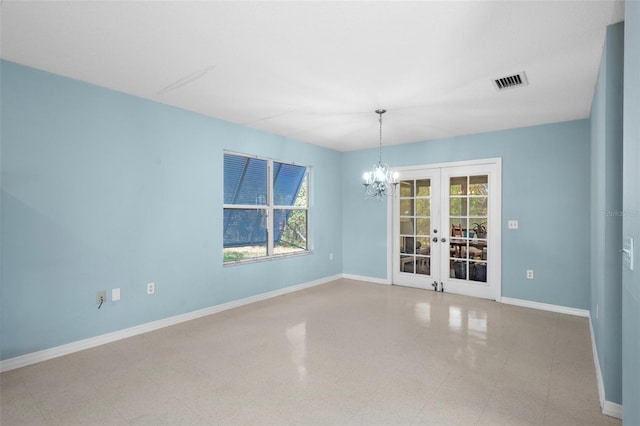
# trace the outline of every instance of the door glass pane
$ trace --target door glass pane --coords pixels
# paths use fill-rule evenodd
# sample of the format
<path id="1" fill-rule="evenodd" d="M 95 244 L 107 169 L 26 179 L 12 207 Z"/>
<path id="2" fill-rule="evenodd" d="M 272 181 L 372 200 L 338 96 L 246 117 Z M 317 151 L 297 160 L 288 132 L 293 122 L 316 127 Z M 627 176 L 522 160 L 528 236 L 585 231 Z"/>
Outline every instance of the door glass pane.
<path id="1" fill-rule="evenodd" d="M 454 279 L 478 282 L 487 282 L 487 264 L 488 252 L 487 241 L 488 203 L 489 190 L 488 183 L 488 174 L 478 176 L 463 176 L 450 178 L 449 190 L 449 230 L 450 234 L 449 245 L 449 263 L 450 267 L 449 276 Z"/>
<path id="2" fill-rule="evenodd" d="M 406 181 L 401 181 L 400 186 L 400 197 L 413 197 L 414 195 L 414 181 L 408 181 L 404 180 Z"/>
<path id="3" fill-rule="evenodd" d="M 411 236 L 413 237 L 404 237 L 405 239 L 404 243 L 405 245 L 405 253 L 410 254 L 415 254 L 416 245 L 416 241 L 415 237 Z"/>
<path id="4" fill-rule="evenodd" d="M 400 202 L 400 215 L 403 216 L 412 216 L 414 213 L 414 209 L 413 207 L 414 203 L 414 199 L 401 199 Z"/>
<path id="5" fill-rule="evenodd" d="M 426 237 L 417 237 L 416 240 L 417 241 L 416 248 L 416 270 L 418 274 L 429 275 L 431 274 L 431 245 L 430 247 L 431 241 L 427 235 Z"/>
<path id="6" fill-rule="evenodd" d="M 486 282 L 487 280 L 487 262 L 471 262 L 469 268 L 469 278 L 471 281 Z"/>
<path id="7" fill-rule="evenodd" d="M 455 217 L 450 217 L 450 235 L 453 237 L 461 237 L 465 236 L 468 228 L 468 222 L 467 218 Z"/>
<path id="8" fill-rule="evenodd" d="M 465 280 L 467 277 L 467 262 L 460 260 L 450 260 L 450 278 L 460 279 Z"/>
<path id="9" fill-rule="evenodd" d="M 488 195 L 488 175 L 482 175 L 480 176 L 469 176 L 469 195 Z"/>
<path id="10" fill-rule="evenodd" d="M 450 241 L 450 257 L 458 259 L 466 259 L 468 250 L 468 241 L 464 239 L 452 238 Z"/>
<path id="11" fill-rule="evenodd" d="M 418 274 L 427 275 L 431 275 L 430 257 L 426 256 L 416 256 L 416 273 Z"/>
<path id="12" fill-rule="evenodd" d="M 414 254 L 415 252 L 415 243 L 414 220 L 412 219 L 403 219 L 400 224 L 400 248 L 401 253 Z"/>
<path id="13" fill-rule="evenodd" d="M 430 255 L 430 241 L 429 237 L 417 237 L 416 239 L 417 243 L 416 248 L 416 253 L 422 255 Z"/>
<path id="14" fill-rule="evenodd" d="M 462 177 L 452 177 L 450 180 L 450 195 L 467 195 L 467 177 L 466 176 Z"/>
<path id="15" fill-rule="evenodd" d="M 416 221 L 417 225 L 416 232 L 417 235 L 430 235 L 430 219 L 428 218 L 417 218 Z"/>
<path id="16" fill-rule="evenodd" d="M 400 249 L 399 267 L 401 272 L 406 273 L 427 275 L 431 273 L 430 255 L 431 213 L 431 179 L 419 179 L 417 180 L 405 180 L 400 182 L 400 215 L 399 219 L 400 237 L 399 245 Z"/>
<path id="17" fill-rule="evenodd" d="M 474 196 L 469 198 L 469 214 L 472 216 L 480 216 L 487 217 L 487 210 L 488 196 Z"/>
<path id="18" fill-rule="evenodd" d="M 421 199 L 416 199 L 416 215 L 421 216 L 430 216 L 430 199 L 428 198 L 419 198 Z"/>
<path id="19" fill-rule="evenodd" d="M 467 198 L 465 197 L 455 196 L 454 198 L 453 195 L 450 199 L 450 216 L 467 216 Z"/>
<path id="20" fill-rule="evenodd" d="M 485 217 L 470 217 L 469 220 L 471 231 L 469 231 L 473 233 L 473 238 L 480 239 L 487 239 L 487 219 L 486 215 Z"/>
<path id="21" fill-rule="evenodd" d="M 486 253 L 487 255 L 486 248 L 487 246 L 486 241 L 470 240 L 468 248 L 468 258 L 475 260 L 486 260 Z"/>
<path id="22" fill-rule="evenodd" d="M 414 219 L 412 218 L 401 218 L 400 221 L 400 234 L 404 236 L 410 236 L 414 235 Z"/>
<path id="23" fill-rule="evenodd" d="M 416 196 L 422 197 L 423 196 L 430 196 L 431 194 L 431 183 L 430 179 L 424 179 L 422 180 L 417 180 L 415 184 L 416 184 Z"/>
<path id="24" fill-rule="evenodd" d="M 415 269 L 414 267 L 415 265 L 415 256 L 402 256 L 401 254 L 400 259 L 400 268 L 401 272 L 409 273 L 413 273 Z"/>

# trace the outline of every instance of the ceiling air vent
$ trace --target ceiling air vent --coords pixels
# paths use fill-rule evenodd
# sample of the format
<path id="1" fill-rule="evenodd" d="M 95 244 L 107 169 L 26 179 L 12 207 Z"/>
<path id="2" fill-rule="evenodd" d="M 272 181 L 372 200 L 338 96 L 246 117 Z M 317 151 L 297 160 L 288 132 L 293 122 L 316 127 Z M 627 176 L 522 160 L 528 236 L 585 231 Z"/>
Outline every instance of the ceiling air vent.
<path id="1" fill-rule="evenodd" d="M 517 74 L 500 78 L 493 80 L 493 85 L 498 91 L 502 91 L 507 89 L 519 87 L 528 85 L 528 81 L 524 71 Z"/>

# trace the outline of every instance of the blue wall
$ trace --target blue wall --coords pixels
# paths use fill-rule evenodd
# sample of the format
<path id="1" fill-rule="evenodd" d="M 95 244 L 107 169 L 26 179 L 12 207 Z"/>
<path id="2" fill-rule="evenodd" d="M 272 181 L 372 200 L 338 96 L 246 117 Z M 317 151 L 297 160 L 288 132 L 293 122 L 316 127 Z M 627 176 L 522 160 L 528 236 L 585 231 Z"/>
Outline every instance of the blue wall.
<path id="1" fill-rule="evenodd" d="M 623 137 L 623 213 L 623 235 L 633 237 L 635 242 L 634 272 L 623 268 L 622 312 L 623 316 L 622 362 L 623 374 L 623 420 L 625 425 L 640 425 L 640 257 L 639 253 L 640 237 L 640 37 L 640 1 L 625 1 L 624 65 L 624 114 Z"/>
<path id="2" fill-rule="evenodd" d="M 590 305 L 589 282 L 589 206 L 590 128 L 589 120 L 574 121 L 388 147 L 383 150 L 383 159 L 394 166 L 403 166 L 497 157 L 503 158 L 502 243 L 502 296 L 588 310 Z M 387 233 L 387 218 L 386 201 L 364 200 L 362 193 L 361 176 L 377 159 L 376 149 L 346 153 L 343 158 L 344 193 L 343 200 L 345 229 L 343 235 L 344 273 L 386 279 Z M 508 219 L 519 219 L 519 230 L 507 230 L 506 225 Z M 526 269 L 535 269 L 535 280 L 526 280 Z"/>
<path id="3" fill-rule="evenodd" d="M 2 144 L 1 257 L 1 358 L 5 359 L 253 295 L 342 273 L 341 220 L 341 153 L 265 133 L 3 61 L 1 65 Z M 312 166 L 311 185 L 313 251 L 311 255 L 231 267 L 222 267 L 223 149 L 228 149 Z M 94 302 L 96 291 L 120 287 L 123 300 L 109 303 L 98 311 Z M 156 294 L 146 295 L 146 282 L 156 283 Z"/>
<path id="4" fill-rule="evenodd" d="M 608 27 L 591 114 L 591 303 L 591 316 L 602 375 L 606 400 L 622 404 L 622 368 L 621 364 L 622 336 L 621 332 L 622 316 L 622 284 L 621 255 L 619 251 L 622 243 L 622 218 L 617 213 L 622 210 L 622 136 L 623 102 L 623 67 L 624 25 L 622 23 Z"/>

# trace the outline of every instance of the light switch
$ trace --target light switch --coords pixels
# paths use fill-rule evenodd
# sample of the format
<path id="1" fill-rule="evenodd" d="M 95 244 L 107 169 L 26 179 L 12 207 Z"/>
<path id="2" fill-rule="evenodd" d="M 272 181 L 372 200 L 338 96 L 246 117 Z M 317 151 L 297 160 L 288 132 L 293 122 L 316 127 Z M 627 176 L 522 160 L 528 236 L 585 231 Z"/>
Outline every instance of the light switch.
<path id="1" fill-rule="evenodd" d="M 634 241 L 632 237 L 623 237 L 623 250 L 622 248 L 623 255 L 623 262 L 624 266 L 630 270 L 633 270 L 634 264 Z"/>
<path id="2" fill-rule="evenodd" d="M 114 301 L 119 301 L 120 299 L 120 288 L 114 288 L 116 289 L 112 289 L 112 293 L 111 300 Z"/>

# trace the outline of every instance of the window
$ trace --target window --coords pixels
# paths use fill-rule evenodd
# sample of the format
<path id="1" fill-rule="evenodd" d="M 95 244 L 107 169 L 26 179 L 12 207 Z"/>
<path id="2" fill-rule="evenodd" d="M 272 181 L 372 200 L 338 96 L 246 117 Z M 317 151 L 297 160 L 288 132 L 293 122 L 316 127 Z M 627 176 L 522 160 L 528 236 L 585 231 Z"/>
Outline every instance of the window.
<path id="1" fill-rule="evenodd" d="M 308 251 L 308 167 L 238 154 L 224 153 L 224 227 L 223 250 L 225 263 L 262 258 L 295 254 Z"/>

